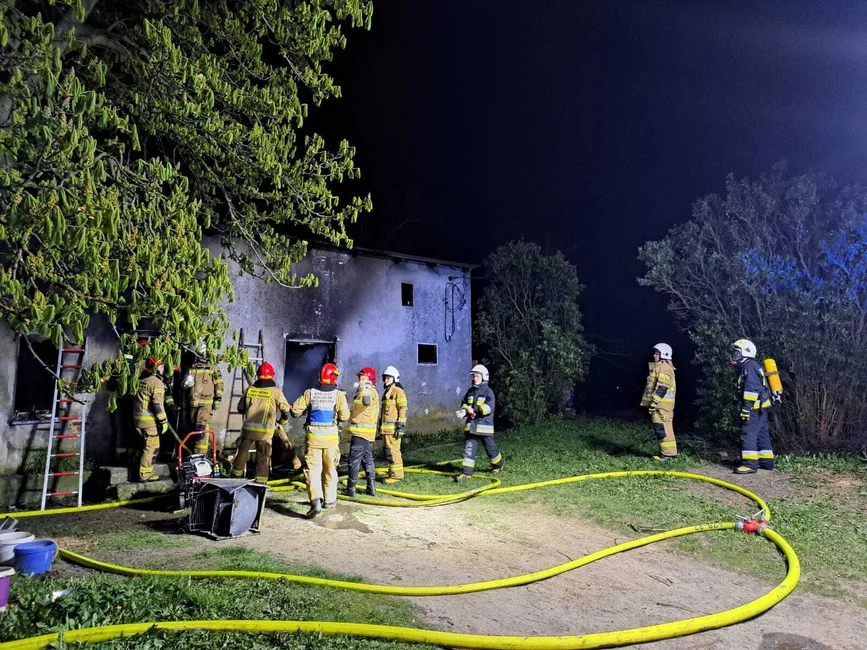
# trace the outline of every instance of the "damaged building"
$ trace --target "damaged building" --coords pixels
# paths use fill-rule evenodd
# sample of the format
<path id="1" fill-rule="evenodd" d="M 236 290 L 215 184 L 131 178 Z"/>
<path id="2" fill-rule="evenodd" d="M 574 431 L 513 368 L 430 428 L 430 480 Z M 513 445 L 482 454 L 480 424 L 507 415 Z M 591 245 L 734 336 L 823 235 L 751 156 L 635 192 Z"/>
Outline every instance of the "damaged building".
<path id="1" fill-rule="evenodd" d="M 410 404 L 408 428 L 413 433 L 457 428 L 454 412 L 467 385 L 471 358 L 470 265 L 373 250 L 312 247 L 306 259 L 297 266 L 298 274 L 314 273 L 320 280 L 316 288 L 290 289 L 230 270 L 236 301 L 224 306 L 233 330 L 243 330 L 245 343 L 255 344 L 261 339 L 265 359 L 275 367 L 277 382 L 291 401 L 316 382 L 319 368 L 325 361 L 336 361 L 342 372 L 340 388 L 352 395 L 358 369 L 368 365 L 380 372 L 389 364 L 398 367 Z M 31 339 L 29 346 L 0 323 L 0 354 L 6 361 L 0 370 L 0 474 L 0 500 L 8 504 L 32 502 L 40 497 L 55 381 L 31 352 L 31 347 L 46 366 L 55 368 L 59 352 L 50 342 Z M 89 396 L 86 413 L 86 468 L 129 463 L 142 442 L 133 436 L 127 408 L 107 413 L 107 394 Z M 244 386 L 241 371 L 222 368 L 225 384 L 222 406 L 211 421 L 221 446 L 232 443 L 242 420 L 235 410 Z M 87 364 L 117 355 L 116 336 L 107 322 L 95 317 L 87 333 Z M 296 443 L 303 441 L 302 422 L 293 420 L 288 433 Z"/>

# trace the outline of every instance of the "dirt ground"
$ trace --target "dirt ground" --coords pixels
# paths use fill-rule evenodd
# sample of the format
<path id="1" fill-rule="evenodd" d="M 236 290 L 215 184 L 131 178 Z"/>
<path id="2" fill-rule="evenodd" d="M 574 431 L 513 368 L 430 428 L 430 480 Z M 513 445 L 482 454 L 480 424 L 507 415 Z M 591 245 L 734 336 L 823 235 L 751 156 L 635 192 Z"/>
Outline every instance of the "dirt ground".
<path id="1" fill-rule="evenodd" d="M 579 518 L 530 510 L 515 504 L 497 504 L 495 499 L 477 499 L 451 506 L 423 508 L 386 508 L 342 502 L 315 520 L 303 519 L 304 497 L 301 492 L 275 495 L 264 515 L 260 535 L 218 543 L 251 547 L 292 562 L 360 576 L 368 583 L 415 585 L 452 585 L 511 576 L 550 567 L 627 540 Z M 706 564 L 664 542 L 609 558 L 565 574 L 528 586 L 456 596 L 413 598 L 422 624 L 440 630 L 482 634 L 531 636 L 576 635 L 648 625 L 708 614 L 741 605 L 768 591 L 773 584 Z M 864 611 L 842 601 L 796 592 L 759 618 L 733 627 L 640 646 L 645 648 L 718 650 L 737 648 L 745 650 L 859 650 L 865 647 L 867 620 Z M 90 550 L 76 539 L 57 540 L 73 549 Z M 215 542 L 194 537 L 193 550 L 209 547 Z M 146 553 L 136 553 L 136 566 L 147 563 Z M 779 558 L 780 581 L 784 574 L 784 562 Z M 129 513 L 145 522 L 150 515 Z"/>

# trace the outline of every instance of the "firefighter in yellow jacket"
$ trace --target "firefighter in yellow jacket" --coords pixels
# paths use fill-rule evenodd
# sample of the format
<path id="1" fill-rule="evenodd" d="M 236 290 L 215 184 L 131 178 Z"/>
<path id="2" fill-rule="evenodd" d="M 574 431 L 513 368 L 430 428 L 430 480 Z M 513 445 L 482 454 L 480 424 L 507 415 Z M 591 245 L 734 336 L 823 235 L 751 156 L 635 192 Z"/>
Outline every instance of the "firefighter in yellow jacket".
<path id="1" fill-rule="evenodd" d="M 380 431 L 383 440 L 386 459 L 389 464 L 388 473 L 383 482 L 389 484 L 396 483 L 404 478 L 404 473 L 401 450 L 401 440 L 406 430 L 407 402 L 406 394 L 400 383 L 400 376 L 398 370 L 393 366 L 389 366 L 382 372 L 384 388 L 382 400 L 381 422 Z"/>
<path id="2" fill-rule="evenodd" d="M 271 448 L 272 440 L 278 424 L 283 425 L 289 422 L 290 405 L 281 390 L 274 382 L 274 367 L 265 361 L 259 368 L 257 374 L 258 379 L 253 385 L 247 388 L 237 408 L 238 412 L 244 416 L 240 442 L 232 466 L 232 476 L 238 478 L 244 476 L 250 447 L 256 446 L 256 483 L 267 483 L 270 472 Z"/>
<path id="3" fill-rule="evenodd" d="M 337 469 L 340 459 L 338 424 L 349 420 L 350 412 L 345 393 L 337 389 L 337 383 L 340 372 L 334 363 L 326 363 L 320 371 L 319 387 L 306 390 L 294 403 L 291 408 L 292 417 L 301 417 L 306 415 L 306 434 L 305 473 L 311 507 L 307 514 L 308 519 L 317 516 L 323 507 L 323 493 L 326 508 L 336 505 L 337 495 Z"/>
<path id="4" fill-rule="evenodd" d="M 214 413 L 220 408 L 223 390 L 223 380 L 219 367 L 208 362 L 207 355 L 207 346 L 203 343 L 196 349 L 196 360 L 183 380 L 182 387 L 186 394 L 187 410 L 189 418 L 188 431 L 205 431 L 210 430 L 210 422 Z M 192 437 L 195 445 L 194 449 L 195 453 L 207 454 L 209 441 L 206 434 L 202 433 Z"/>
<path id="5" fill-rule="evenodd" d="M 669 461 L 675 459 L 678 453 L 673 426 L 673 417 L 676 390 L 675 369 L 672 362 L 672 349 L 668 344 L 660 343 L 653 347 L 654 355 L 654 361 L 649 364 L 649 372 L 645 392 L 640 406 L 648 408 L 651 418 L 653 429 L 660 446 L 660 454 L 652 458 L 658 461 Z"/>
<path id="6" fill-rule="evenodd" d="M 361 466 L 363 463 L 366 478 L 368 495 L 376 495 L 375 478 L 375 466 L 372 449 L 376 434 L 379 417 L 379 398 L 376 388 L 377 373 L 373 368 L 365 367 L 358 372 L 358 388 L 351 406 L 348 429 L 351 435 L 349 465 L 346 496 L 356 497 L 356 487 Z"/>
<path id="7" fill-rule="evenodd" d="M 136 433 L 142 437 L 144 442 L 139 469 L 139 480 L 143 482 L 160 480 L 158 476 L 154 474 L 154 464 L 159 453 L 160 445 L 160 436 L 167 424 L 167 418 L 165 408 L 165 384 L 162 376 L 164 369 L 163 363 L 154 356 L 146 360 L 145 370 L 142 374 L 140 387 L 135 397 L 133 416 Z"/>

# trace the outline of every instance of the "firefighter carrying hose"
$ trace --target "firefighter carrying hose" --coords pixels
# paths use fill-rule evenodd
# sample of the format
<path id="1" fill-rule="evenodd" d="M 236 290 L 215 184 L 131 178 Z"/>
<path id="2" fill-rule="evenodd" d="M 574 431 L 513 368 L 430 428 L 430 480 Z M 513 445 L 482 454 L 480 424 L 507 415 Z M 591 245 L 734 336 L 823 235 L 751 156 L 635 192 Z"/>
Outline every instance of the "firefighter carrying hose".
<path id="1" fill-rule="evenodd" d="M 677 446 L 673 426 L 673 417 L 676 388 L 675 371 L 672 360 L 672 349 L 668 344 L 660 343 L 653 347 L 654 361 L 648 364 L 649 370 L 645 392 L 640 405 L 647 408 L 651 416 L 652 426 L 660 447 L 660 454 L 652 457 L 655 461 L 670 461 L 675 459 L 677 455 Z"/>
<path id="2" fill-rule="evenodd" d="M 460 410 L 455 414 L 466 419 L 465 430 L 465 445 L 461 474 L 455 477 L 456 482 L 467 481 L 474 473 L 476 456 L 479 444 L 483 445 L 490 459 L 493 473 L 498 474 L 503 470 L 503 458 L 494 441 L 494 423 L 495 395 L 488 384 L 489 376 L 487 368 L 482 365 L 476 365 L 471 370 L 472 385 L 465 394 Z"/>
<path id="3" fill-rule="evenodd" d="M 765 371 L 760 363 L 755 359 L 757 352 L 755 344 L 746 339 L 739 339 L 733 345 L 733 352 L 730 363 L 739 369 L 738 388 L 738 396 L 742 401 L 740 416 L 741 420 L 742 464 L 734 470 L 734 474 L 747 474 L 756 473 L 758 469 L 772 470 L 774 466 L 774 455 L 770 437 L 769 424 L 769 417 L 772 404 L 772 397 Z"/>
<path id="4" fill-rule="evenodd" d="M 336 388 L 340 371 L 334 363 L 325 363 L 320 371 L 318 388 L 307 389 L 294 403 L 291 408 L 292 417 L 307 416 L 306 431 L 305 473 L 311 507 L 307 514 L 308 519 L 318 515 L 323 507 L 328 508 L 335 506 L 337 498 L 337 469 L 340 458 L 338 423 L 346 422 L 351 416 L 345 393 Z M 325 501 L 323 505 L 323 493 Z"/>
<path id="5" fill-rule="evenodd" d="M 214 413 L 220 408 L 223 390 L 223 381 L 219 366 L 210 364 L 207 357 L 208 351 L 206 344 L 202 342 L 196 350 L 196 359 L 183 381 L 182 386 L 185 392 L 187 411 L 189 417 L 188 431 L 206 431 L 210 429 L 210 422 Z M 195 453 L 207 454 L 208 448 L 208 438 L 203 432 L 192 437 Z"/>
<path id="6" fill-rule="evenodd" d="M 136 433 L 143 438 L 143 447 L 139 467 L 139 480 L 143 482 L 156 481 L 160 479 L 154 473 L 154 464 L 159 453 L 160 445 L 160 436 L 167 424 L 167 417 L 165 409 L 165 385 L 162 375 L 164 371 L 164 364 L 158 358 L 152 357 L 147 359 L 144 371 L 141 376 L 141 383 L 135 397 L 133 416 Z"/>
<path id="7" fill-rule="evenodd" d="M 386 459 L 389 464 L 388 473 L 383 482 L 393 484 L 403 479 L 404 475 L 401 448 L 401 439 L 405 434 L 407 410 L 408 403 L 405 391 L 400 383 L 400 375 L 397 368 L 390 365 L 382 372 L 384 388 L 382 399 L 382 407 L 380 431 L 383 440 Z"/>
<path id="8" fill-rule="evenodd" d="M 257 371 L 257 381 L 246 389 L 237 409 L 244 417 L 241 434 L 241 440 L 232 464 L 232 477 L 239 478 L 244 475 L 250 448 L 255 446 L 256 454 L 256 483 L 267 483 L 270 471 L 272 440 L 278 425 L 283 425 L 289 422 L 290 406 L 283 393 L 274 381 L 275 370 L 270 363 L 264 362 Z"/>
<path id="9" fill-rule="evenodd" d="M 349 466 L 346 495 L 352 497 L 356 497 L 356 487 L 361 466 L 363 463 L 366 477 L 368 495 L 376 495 L 375 478 L 375 466 L 372 447 L 376 434 L 379 415 L 379 398 L 376 388 L 376 371 L 369 367 L 364 367 L 357 373 L 359 385 L 351 407 L 348 429 L 351 435 Z"/>

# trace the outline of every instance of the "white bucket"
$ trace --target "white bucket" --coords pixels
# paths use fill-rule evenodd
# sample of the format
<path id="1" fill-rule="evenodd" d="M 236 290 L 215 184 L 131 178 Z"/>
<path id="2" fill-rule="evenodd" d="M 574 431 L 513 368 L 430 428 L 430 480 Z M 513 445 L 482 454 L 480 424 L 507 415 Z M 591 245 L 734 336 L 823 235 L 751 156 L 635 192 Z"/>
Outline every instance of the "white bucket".
<path id="1" fill-rule="evenodd" d="M 29 532 L 17 531 L 0 534 L 0 564 L 11 564 L 14 558 L 14 549 L 17 545 L 35 541 L 35 536 Z"/>

